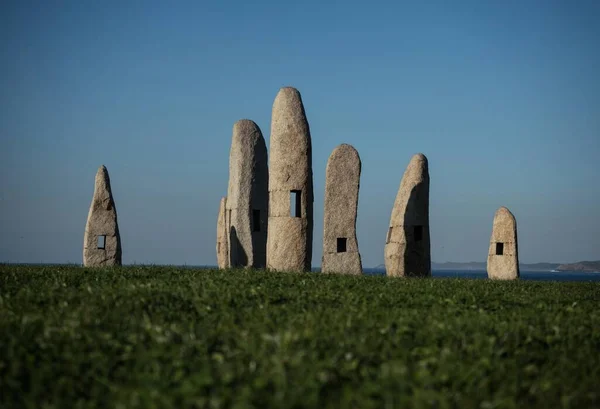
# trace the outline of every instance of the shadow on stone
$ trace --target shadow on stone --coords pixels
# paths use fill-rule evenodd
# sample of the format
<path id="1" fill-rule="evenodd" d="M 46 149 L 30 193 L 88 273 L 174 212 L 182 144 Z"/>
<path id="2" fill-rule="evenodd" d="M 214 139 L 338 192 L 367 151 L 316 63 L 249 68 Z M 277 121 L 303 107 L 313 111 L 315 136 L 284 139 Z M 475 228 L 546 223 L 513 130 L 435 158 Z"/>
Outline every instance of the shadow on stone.
<path id="1" fill-rule="evenodd" d="M 230 267 L 234 268 L 237 267 L 241 267 L 246 265 L 248 261 L 248 257 L 245 251 L 238 238 L 236 228 L 232 226 L 230 229 L 229 241 L 230 245 Z"/>
<path id="2" fill-rule="evenodd" d="M 406 239 L 406 245 L 404 249 L 404 269 L 406 277 L 425 277 L 430 276 L 429 243 L 429 230 L 423 219 L 423 210 L 427 208 L 428 187 L 426 183 L 422 182 L 412 188 L 407 204 L 404 216 L 404 222 L 403 226 Z"/>

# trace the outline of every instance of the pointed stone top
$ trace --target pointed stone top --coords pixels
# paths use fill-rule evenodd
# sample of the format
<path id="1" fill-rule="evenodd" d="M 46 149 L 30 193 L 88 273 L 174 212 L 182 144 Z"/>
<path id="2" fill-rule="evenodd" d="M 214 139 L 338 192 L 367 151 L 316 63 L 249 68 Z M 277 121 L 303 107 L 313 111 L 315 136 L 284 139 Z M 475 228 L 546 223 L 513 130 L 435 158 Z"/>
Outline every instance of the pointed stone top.
<path id="1" fill-rule="evenodd" d="M 419 153 L 414 155 L 413 155 L 405 171 L 402 183 L 407 183 L 405 184 L 412 185 L 418 183 L 428 178 L 428 161 L 425 155 Z"/>
<path id="2" fill-rule="evenodd" d="M 495 213 L 494 219 L 509 219 L 513 221 L 515 221 L 516 220 L 513 214 L 507 207 L 503 206 L 499 207 Z"/>
<path id="3" fill-rule="evenodd" d="M 412 164 L 417 164 L 418 162 L 422 162 L 422 165 L 419 166 L 423 166 L 427 167 L 428 165 L 428 161 L 427 157 L 423 154 L 422 153 L 418 153 L 414 155 L 413 155 L 410 162 L 409 166 L 414 165 Z"/>
<path id="4" fill-rule="evenodd" d="M 304 117 L 305 115 L 302 98 L 300 92 L 296 88 L 290 87 L 282 87 L 279 91 L 275 99 L 273 106 L 273 112 L 278 112 L 287 111 L 292 113 L 295 115 L 300 114 Z"/>
<path id="5" fill-rule="evenodd" d="M 110 179 L 109 178 L 108 171 L 105 165 L 103 163 L 98 169 L 96 176 L 96 178 Z"/>
<path id="6" fill-rule="evenodd" d="M 106 169 L 106 166 L 102 165 L 98 168 L 98 172 L 96 172 L 96 180 L 100 179 L 103 180 L 110 185 L 110 178 L 108 175 L 108 169 Z"/>
<path id="7" fill-rule="evenodd" d="M 112 197 L 111 182 L 109 174 L 107 169 L 103 164 L 98 170 L 95 179 L 95 190 L 94 197 L 100 197 L 104 200 L 106 200 L 106 197 L 110 197 L 111 202 L 112 201 Z"/>

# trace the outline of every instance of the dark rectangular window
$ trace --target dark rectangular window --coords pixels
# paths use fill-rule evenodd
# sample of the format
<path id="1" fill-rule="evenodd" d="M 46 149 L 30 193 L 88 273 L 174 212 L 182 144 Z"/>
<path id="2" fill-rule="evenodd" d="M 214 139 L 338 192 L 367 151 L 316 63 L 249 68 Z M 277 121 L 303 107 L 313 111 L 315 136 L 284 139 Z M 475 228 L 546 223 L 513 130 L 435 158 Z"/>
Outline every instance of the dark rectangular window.
<path id="1" fill-rule="evenodd" d="M 100 249 L 105 249 L 105 245 L 106 237 L 105 235 L 99 235 L 97 238 L 97 248 Z"/>
<path id="2" fill-rule="evenodd" d="M 347 238 L 337 238 L 337 251 L 338 253 L 342 253 L 347 251 Z"/>
<path id="3" fill-rule="evenodd" d="M 496 255 L 503 255 L 504 243 L 500 242 L 497 242 L 496 245 Z"/>
<path id="4" fill-rule="evenodd" d="M 423 226 L 414 226 L 414 238 L 415 242 L 418 242 L 422 240 L 423 238 Z"/>
<path id="5" fill-rule="evenodd" d="M 254 209 L 253 212 L 253 231 L 255 232 L 259 232 L 260 230 L 260 210 L 256 209 Z"/>
<path id="6" fill-rule="evenodd" d="M 392 234 L 393 227 L 389 227 L 387 236 L 386 240 L 386 244 L 390 243 L 391 238 Z"/>
<path id="7" fill-rule="evenodd" d="M 293 217 L 301 217 L 301 190 L 292 190 L 290 193 L 290 216 Z"/>

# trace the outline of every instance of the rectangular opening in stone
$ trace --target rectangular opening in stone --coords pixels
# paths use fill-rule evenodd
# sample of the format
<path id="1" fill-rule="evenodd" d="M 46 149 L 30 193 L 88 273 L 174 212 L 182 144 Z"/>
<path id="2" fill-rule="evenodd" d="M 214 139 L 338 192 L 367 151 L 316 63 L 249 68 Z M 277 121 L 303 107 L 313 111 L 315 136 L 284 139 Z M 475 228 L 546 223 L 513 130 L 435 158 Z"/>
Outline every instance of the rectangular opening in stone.
<path id="1" fill-rule="evenodd" d="M 504 243 L 500 242 L 497 242 L 496 245 L 496 255 L 503 255 Z"/>
<path id="2" fill-rule="evenodd" d="M 415 242 L 418 242 L 422 240 L 423 238 L 423 226 L 414 226 L 414 238 Z"/>
<path id="3" fill-rule="evenodd" d="M 99 235 L 97 238 L 97 248 L 100 249 L 105 249 L 106 236 L 104 235 Z"/>
<path id="4" fill-rule="evenodd" d="M 301 217 L 301 190 L 292 190 L 290 193 L 290 216 L 293 217 Z"/>
<path id="5" fill-rule="evenodd" d="M 392 235 L 392 231 L 393 227 L 389 227 L 388 232 L 386 239 L 386 244 L 390 243 L 391 237 Z"/>
<path id="6" fill-rule="evenodd" d="M 338 253 L 342 253 L 347 251 L 347 238 L 337 238 L 337 251 Z"/>
<path id="7" fill-rule="evenodd" d="M 258 209 L 253 209 L 253 231 L 255 232 L 259 232 L 260 230 L 260 210 Z"/>

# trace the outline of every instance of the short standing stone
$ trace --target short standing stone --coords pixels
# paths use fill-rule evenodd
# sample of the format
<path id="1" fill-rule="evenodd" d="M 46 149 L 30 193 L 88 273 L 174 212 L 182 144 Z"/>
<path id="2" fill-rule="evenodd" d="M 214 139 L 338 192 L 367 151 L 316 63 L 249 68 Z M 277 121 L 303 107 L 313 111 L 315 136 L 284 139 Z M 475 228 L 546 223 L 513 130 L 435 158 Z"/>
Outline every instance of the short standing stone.
<path id="1" fill-rule="evenodd" d="M 220 203 L 217 224 L 217 240 L 216 247 L 218 268 L 225 269 L 229 267 L 229 263 L 227 233 L 227 225 L 225 220 L 226 210 L 226 205 L 227 197 L 222 197 Z"/>
<path id="2" fill-rule="evenodd" d="M 279 92 L 273 103 L 270 142 L 269 167 L 269 205 L 267 251 L 267 268 L 276 271 L 310 271 L 312 254 L 313 218 L 313 190 L 311 136 L 300 92 L 293 87 L 283 87 Z"/>
<path id="3" fill-rule="evenodd" d="M 257 124 L 250 120 L 244 119 L 238 121 L 234 124 L 229 164 L 229 180 L 226 206 L 227 214 L 226 219 L 229 244 L 229 266 L 234 267 L 245 267 L 264 268 L 266 264 L 266 257 L 268 202 L 268 164 L 266 144 L 261 131 Z"/>
<path id="4" fill-rule="evenodd" d="M 495 214 L 487 261 L 487 268 L 488 278 L 493 279 L 512 280 L 520 278 L 518 253 L 517 230 L 516 220 L 513 214 L 505 207 L 500 207 Z"/>
<path id="5" fill-rule="evenodd" d="M 326 185 L 325 190 L 324 215 L 323 253 L 321 271 L 327 273 L 362 274 L 362 267 L 356 232 L 357 211 L 361 168 L 361 163 L 359 155 L 355 148 L 347 144 L 342 144 L 335 148 L 329 158 L 326 169 Z"/>
<path id="6" fill-rule="evenodd" d="M 386 272 L 387 276 L 410 276 L 427 277 L 431 276 L 430 236 L 429 227 L 429 187 L 430 183 L 427 158 L 422 154 L 416 154 L 412 158 L 403 176 L 393 208 L 384 251 Z"/>
<path id="7" fill-rule="evenodd" d="M 109 175 L 106 168 L 103 164 L 97 172 L 95 179 L 95 186 L 94 193 L 89 211 L 85 229 L 84 238 L 83 261 L 84 266 L 120 266 L 122 262 L 122 253 L 120 236 L 118 226 L 116 208 L 112 194 Z"/>

